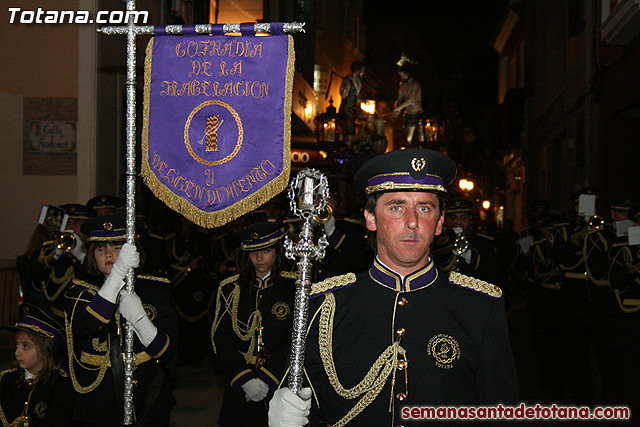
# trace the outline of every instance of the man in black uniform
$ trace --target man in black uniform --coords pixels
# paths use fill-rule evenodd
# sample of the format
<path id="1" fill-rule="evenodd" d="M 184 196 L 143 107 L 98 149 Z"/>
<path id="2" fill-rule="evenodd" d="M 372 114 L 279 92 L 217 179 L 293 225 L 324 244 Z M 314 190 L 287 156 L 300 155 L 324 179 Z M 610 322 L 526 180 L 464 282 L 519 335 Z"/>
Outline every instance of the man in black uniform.
<path id="1" fill-rule="evenodd" d="M 455 262 L 454 271 L 496 284 L 502 285 L 505 273 L 498 260 L 496 245 L 493 237 L 475 232 L 473 225 L 473 214 L 474 204 L 472 200 L 466 199 L 449 199 L 446 203 L 445 231 L 436 238 L 439 247 L 441 241 L 451 242 L 450 255 L 455 255 Z"/>
<path id="2" fill-rule="evenodd" d="M 94 197 L 87 202 L 87 206 L 95 212 L 97 216 L 118 214 L 116 211 L 119 204 L 119 201 L 117 197 L 110 195 L 99 195 Z"/>
<path id="3" fill-rule="evenodd" d="M 575 213 L 573 220 L 555 225 L 552 252 L 553 264 L 560 266 L 562 277 L 558 296 L 562 309 L 560 332 L 565 338 L 560 352 L 563 356 L 560 367 L 566 372 L 570 397 L 575 404 L 589 406 L 594 404 L 593 378 L 591 366 L 592 346 L 594 336 L 595 318 L 593 310 L 593 302 L 595 286 L 586 269 L 584 252 L 585 242 L 592 230 L 586 217 L 578 214 L 580 195 L 595 195 L 596 191 L 591 187 L 575 192 L 572 196 Z"/>
<path id="4" fill-rule="evenodd" d="M 609 390 L 610 395 L 603 394 L 603 400 L 607 403 L 619 404 L 623 402 L 630 407 L 632 416 L 640 413 L 640 390 L 637 386 L 640 382 L 640 365 L 635 357 L 640 351 L 640 244 L 628 238 L 618 240 L 610 249 L 609 254 L 610 258 L 609 281 L 611 290 L 618 309 L 617 313 L 613 314 L 607 323 L 609 327 L 611 348 L 610 358 L 615 369 L 611 374 L 611 380 L 617 386 Z M 633 221 L 635 227 L 640 226 L 640 206 L 633 204 L 627 212 L 627 216 Z M 639 416 L 635 415 L 634 420 Z"/>
<path id="5" fill-rule="evenodd" d="M 429 249 L 435 237 L 441 233 L 444 221 L 442 198 L 456 173 L 455 163 L 441 153 L 423 149 L 408 149 L 384 154 L 365 163 L 356 174 L 355 181 L 369 196 L 364 210 L 367 229 L 375 232 L 377 255 L 370 270 L 331 278 L 313 285 L 305 366 L 306 375 L 315 393 L 315 399 L 305 387 L 298 397 L 287 388 L 279 389 L 270 403 L 270 426 L 305 425 L 312 401 L 319 417 L 330 425 L 397 425 L 407 420 L 409 407 L 452 405 L 512 405 L 518 403 L 518 388 L 515 367 L 509 341 L 501 290 L 496 286 L 458 273 L 442 274 L 434 265 Z"/>
<path id="6" fill-rule="evenodd" d="M 55 240 L 44 243 L 38 260 L 49 273 L 43 288 L 43 292 L 50 310 L 60 320 L 64 318 L 64 294 L 70 286 L 77 269 L 82 269 L 86 254 L 85 244 L 88 237 L 81 231 L 81 227 L 86 221 L 95 217 L 94 211 L 86 206 L 79 204 L 65 204 L 60 207 L 69 215 L 65 233 Z"/>

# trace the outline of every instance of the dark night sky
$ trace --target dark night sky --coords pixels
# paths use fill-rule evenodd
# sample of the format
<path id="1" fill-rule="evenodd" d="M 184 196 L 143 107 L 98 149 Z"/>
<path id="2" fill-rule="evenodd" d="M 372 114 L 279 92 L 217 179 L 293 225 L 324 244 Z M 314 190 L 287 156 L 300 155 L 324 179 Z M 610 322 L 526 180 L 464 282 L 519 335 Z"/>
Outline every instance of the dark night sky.
<path id="1" fill-rule="evenodd" d="M 418 28 L 424 35 L 425 42 L 432 42 L 443 47 L 453 48 L 461 50 L 471 50 L 487 45 L 493 35 L 508 2 L 504 0 L 400 0 L 393 1 L 366 0 L 364 4 L 364 15 L 365 25 L 376 25 L 387 24 Z"/>
<path id="2" fill-rule="evenodd" d="M 407 28 L 417 32 L 425 50 L 429 52 L 429 62 L 442 81 L 450 79 L 457 73 L 463 78 L 459 88 L 461 101 L 459 107 L 461 114 L 473 113 L 495 104 L 497 97 L 497 54 L 490 45 L 509 1 L 505 0 L 398 0 L 391 1 L 374 0 L 364 0 L 364 21 L 368 31 L 375 31 L 381 27 L 389 26 L 395 29 Z"/>

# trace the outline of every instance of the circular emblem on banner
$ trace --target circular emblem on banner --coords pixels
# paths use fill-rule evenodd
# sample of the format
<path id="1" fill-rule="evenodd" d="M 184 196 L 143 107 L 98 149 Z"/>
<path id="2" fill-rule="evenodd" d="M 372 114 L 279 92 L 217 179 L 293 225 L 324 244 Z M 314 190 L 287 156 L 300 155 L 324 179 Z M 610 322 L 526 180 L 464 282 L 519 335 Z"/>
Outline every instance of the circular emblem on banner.
<path id="1" fill-rule="evenodd" d="M 143 304 L 144 309 L 146 314 L 149 319 L 149 320 L 153 321 L 157 316 L 157 311 L 155 307 L 149 304 Z"/>
<path id="2" fill-rule="evenodd" d="M 428 342 L 427 347 L 427 355 L 434 357 L 436 366 L 445 369 L 449 369 L 453 367 L 453 363 L 455 360 L 460 358 L 460 350 L 458 342 L 451 336 L 443 334 L 434 335 Z"/>
<path id="3" fill-rule="evenodd" d="M 290 312 L 290 308 L 289 305 L 283 302 L 278 302 L 272 306 L 272 313 L 276 318 L 278 320 L 284 320 Z"/>
<path id="4" fill-rule="evenodd" d="M 218 100 L 210 100 L 202 103 L 195 107 L 187 119 L 184 130 L 184 139 L 186 147 L 192 158 L 201 164 L 208 166 L 219 166 L 231 160 L 238 152 L 242 145 L 244 132 L 241 119 L 238 114 L 230 105 Z M 205 152 L 220 153 L 217 142 L 223 126 L 225 126 L 225 119 L 219 114 L 215 114 L 208 116 L 200 111 L 209 106 L 217 106 L 221 107 L 232 116 L 235 121 L 237 128 L 237 136 L 236 143 L 232 152 L 221 159 L 209 161 L 202 158 L 195 150 L 190 137 L 190 130 L 193 125 L 195 116 L 198 116 L 196 121 L 198 122 L 196 144 L 205 147 L 199 152 Z"/>

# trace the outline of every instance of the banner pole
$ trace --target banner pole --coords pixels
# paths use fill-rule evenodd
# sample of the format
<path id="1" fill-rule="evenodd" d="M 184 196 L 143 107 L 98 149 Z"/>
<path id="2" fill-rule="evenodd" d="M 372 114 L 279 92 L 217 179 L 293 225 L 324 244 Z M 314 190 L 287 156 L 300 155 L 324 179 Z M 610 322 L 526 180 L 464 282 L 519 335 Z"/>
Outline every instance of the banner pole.
<path id="1" fill-rule="evenodd" d="M 127 26 L 126 60 L 127 64 L 126 93 L 126 189 L 126 239 L 128 243 L 135 245 L 135 211 L 136 173 L 135 169 L 136 163 L 135 141 L 136 135 L 136 29 L 131 19 Z M 127 320 L 125 340 L 125 371 L 124 394 L 124 425 L 133 425 L 133 385 L 134 353 L 133 349 L 134 335 L 133 329 Z M 126 279 L 126 288 L 129 293 L 134 293 L 134 274 L 132 268 L 128 273 Z M 126 5 L 127 12 L 135 10 L 135 0 L 127 0 Z"/>

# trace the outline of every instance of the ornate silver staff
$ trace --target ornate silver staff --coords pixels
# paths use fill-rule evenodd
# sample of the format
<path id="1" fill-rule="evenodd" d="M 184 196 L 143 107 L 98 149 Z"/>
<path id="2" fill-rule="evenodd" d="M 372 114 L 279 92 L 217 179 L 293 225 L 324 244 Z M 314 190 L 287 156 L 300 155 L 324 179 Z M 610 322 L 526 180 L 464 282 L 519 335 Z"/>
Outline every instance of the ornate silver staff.
<path id="1" fill-rule="evenodd" d="M 299 394 L 302 385 L 305 347 L 306 347 L 306 332 L 308 321 L 309 295 L 311 286 L 310 275 L 313 259 L 322 259 L 325 255 L 325 249 L 328 244 L 325 234 L 319 239 L 317 245 L 313 243 L 313 232 L 311 222 L 313 218 L 319 216 L 327 204 L 329 197 L 329 186 L 325 175 L 314 169 L 306 169 L 298 173 L 295 179 L 291 181 L 288 192 L 291 209 L 295 215 L 303 220 L 298 242 L 294 244 L 292 240 L 287 236 L 284 244 L 287 258 L 294 260 L 299 257 L 295 296 L 292 340 L 290 354 L 290 368 L 288 376 L 288 386 L 294 393 Z"/>

